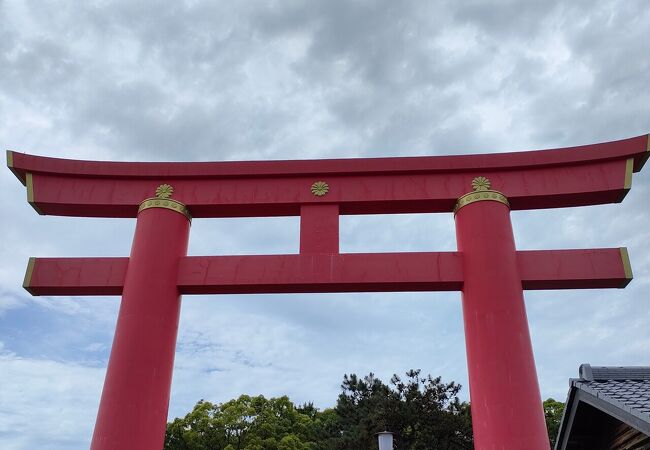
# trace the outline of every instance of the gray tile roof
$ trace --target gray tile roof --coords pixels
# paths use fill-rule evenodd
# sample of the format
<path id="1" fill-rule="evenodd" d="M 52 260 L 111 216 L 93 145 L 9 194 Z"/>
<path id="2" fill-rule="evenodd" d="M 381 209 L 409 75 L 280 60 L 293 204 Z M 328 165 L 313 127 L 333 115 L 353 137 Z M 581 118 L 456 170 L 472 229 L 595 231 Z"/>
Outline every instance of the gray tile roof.
<path id="1" fill-rule="evenodd" d="M 582 364 L 579 369 L 580 378 L 588 381 L 601 380 L 650 380 L 650 366 L 592 366 L 588 364 Z"/>
<path id="2" fill-rule="evenodd" d="M 582 364 L 579 369 L 580 378 L 570 379 L 570 387 L 555 447 L 556 450 L 564 450 L 568 448 L 582 448 L 580 442 L 587 443 L 591 435 L 585 434 L 585 421 L 593 420 L 593 416 L 588 416 L 586 409 L 580 409 L 579 405 L 587 404 L 613 418 L 626 424 L 646 436 L 650 436 L 650 366 L 620 367 L 609 366 L 605 367 Z M 647 445 L 650 441 L 646 439 L 642 442 Z M 576 436 L 572 433 L 576 424 Z"/>
<path id="3" fill-rule="evenodd" d="M 602 400 L 629 413 L 645 422 L 650 424 L 650 366 L 620 367 L 601 367 L 584 364 L 579 368 L 580 379 L 570 379 L 571 386 L 589 393 Z"/>

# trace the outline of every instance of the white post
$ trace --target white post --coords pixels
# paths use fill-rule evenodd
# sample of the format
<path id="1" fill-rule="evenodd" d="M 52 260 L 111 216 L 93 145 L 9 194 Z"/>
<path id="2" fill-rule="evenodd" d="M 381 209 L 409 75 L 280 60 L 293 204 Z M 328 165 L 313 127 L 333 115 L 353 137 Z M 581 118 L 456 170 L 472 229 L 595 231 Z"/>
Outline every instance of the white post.
<path id="1" fill-rule="evenodd" d="M 393 432 L 384 431 L 383 432 L 377 433 L 378 439 L 379 450 L 393 450 Z"/>

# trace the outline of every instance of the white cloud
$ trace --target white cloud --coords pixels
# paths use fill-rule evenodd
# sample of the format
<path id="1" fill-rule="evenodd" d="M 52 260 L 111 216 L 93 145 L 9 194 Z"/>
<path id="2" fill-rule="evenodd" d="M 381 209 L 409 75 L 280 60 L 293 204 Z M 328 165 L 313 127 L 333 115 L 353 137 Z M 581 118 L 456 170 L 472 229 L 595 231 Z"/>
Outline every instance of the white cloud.
<path id="1" fill-rule="evenodd" d="M 88 447 L 94 423 L 87 418 L 96 416 L 104 373 L 102 368 L 87 367 L 77 364 L 46 359 L 24 358 L 0 348 L 0 438 L 2 448 L 20 449 L 34 448 L 73 449 Z"/>

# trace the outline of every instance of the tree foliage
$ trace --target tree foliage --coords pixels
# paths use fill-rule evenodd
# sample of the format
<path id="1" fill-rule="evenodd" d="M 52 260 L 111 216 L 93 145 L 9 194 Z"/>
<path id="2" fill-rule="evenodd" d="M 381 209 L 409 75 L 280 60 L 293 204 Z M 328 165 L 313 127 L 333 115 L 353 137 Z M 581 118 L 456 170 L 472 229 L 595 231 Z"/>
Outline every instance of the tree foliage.
<path id="1" fill-rule="evenodd" d="M 551 448 L 554 448 L 555 443 L 561 422 L 565 404 L 557 401 L 551 398 L 549 398 L 543 402 L 544 413 L 551 446 Z"/>
<path id="2" fill-rule="evenodd" d="M 192 411 L 182 419 L 176 419 L 167 425 L 165 450 L 311 450 L 316 448 L 310 438 L 316 425 L 309 415 L 301 412 L 286 396 L 268 399 L 262 396 L 252 397 L 243 394 L 237 399 L 218 405 L 203 401 L 199 401 Z"/>
<path id="3" fill-rule="evenodd" d="M 403 379 L 394 374 L 388 386 L 372 374 L 361 378 L 354 375 L 345 375 L 335 411 L 339 415 L 341 432 L 338 448 L 342 450 L 355 450 L 363 448 L 374 448 L 377 439 L 375 435 L 378 431 L 388 430 L 395 433 L 395 450 L 466 449 L 472 449 L 471 417 L 468 403 L 460 402 L 457 395 L 462 387 L 454 382 L 444 384 L 439 377 L 420 377 L 420 370 L 410 370 Z"/>
<path id="4" fill-rule="evenodd" d="M 385 430 L 395 432 L 395 450 L 452 450 L 473 448 L 470 407 L 468 403 L 459 401 L 458 396 L 461 386 L 453 382 L 444 384 L 440 377 L 421 376 L 419 370 L 410 370 L 404 378 L 394 375 L 387 385 L 372 374 L 362 377 L 353 374 L 344 376 L 339 397 L 334 408 L 320 411 L 311 404 L 296 406 L 286 396 L 268 399 L 262 396 L 253 397 L 245 395 L 221 404 L 215 404 L 202 400 L 183 418 L 178 418 L 168 424 L 164 450 L 359 450 L 376 448 L 376 433 Z M 543 403 L 552 444 L 556 436 L 564 405 L 550 398 Z"/>

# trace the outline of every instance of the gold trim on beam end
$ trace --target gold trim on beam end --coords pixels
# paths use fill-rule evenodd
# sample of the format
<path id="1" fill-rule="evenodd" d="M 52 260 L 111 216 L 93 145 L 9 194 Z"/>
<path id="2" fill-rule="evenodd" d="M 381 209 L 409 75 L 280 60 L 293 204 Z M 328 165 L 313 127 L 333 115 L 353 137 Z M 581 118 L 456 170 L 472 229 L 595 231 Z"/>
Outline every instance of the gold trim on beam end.
<path id="1" fill-rule="evenodd" d="M 33 203 L 34 201 L 33 177 L 31 173 L 27 172 L 26 175 L 27 198 L 28 203 Z"/>
<path id="2" fill-rule="evenodd" d="M 152 208 L 162 208 L 171 210 L 184 215 L 191 223 L 192 218 L 190 213 L 186 205 L 176 200 L 169 198 L 157 198 L 149 198 L 142 201 L 139 207 L 138 212 L 139 213 L 144 210 Z"/>
<path id="3" fill-rule="evenodd" d="M 6 150 L 6 156 L 7 166 L 12 173 L 18 178 L 23 185 L 27 185 L 24 178 L 19 172 L 18 173 L 14 167 L 14 154 L 15 152 L 10 150 Z"/>
<path id="4" fill-rule="evenodd" d="M 618 200 L 619 203 L 622 202 L 630 190 L 631 189 L 634 167 L 634 159 L 629 157 L 626 161 L 623 190 Z"/>
<path id="5" fill-rule="evenodd" d="M 624 274 L 626 279 L 620 288 L 626 287 L 633 278 L 633 275 L 630 262 L 629 257 L 628 251 L 626 247 L 622 247 L 618 250 L 620 250 L 621 257 L 624 270 Z"/>
<path id="6" fill-rule="evenodd" d="M 32 206 L 39 215 L 43 215 L 43 212 L 39 209 L 34 200 L 34 192 L 33 177 L 31 173 L 27 172 L 26 175 L 27 198 L 28 203 Z"/>
<path id="7" fill-rule="evenodd" d="M 457 202 L 455 206 L 453 211 L 455 216 L 461 208 L 471 203 L 482 201 L 494 201 L 499 202 L 504 204 L 510 209 L 510 205 L 506 196 L 502 193 L 498 191 L 488 190 L 482 190 L 468 193 L 460 197 Z"/>
<path id="8" fill-rule="evenodd" d="M 30 287 L 32 277 L 35 265 L 36 258 L 32 257 L 30 257 L 28 263 L 23 283 L 23 288 L 29 292 L 30 294 L 35 295 L 31 290 Z"/>
<path id="9" fill-rule="evenodd" d="M 634 167 L 634 160 L 633 158 L 629 158 L 626 162 L 626 168 L 624 185 L 624 189 L 628 190 L 631 188 L 633 171 Z"/>

